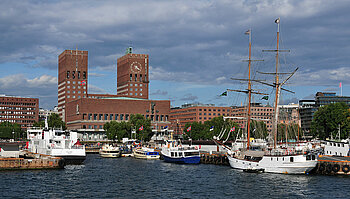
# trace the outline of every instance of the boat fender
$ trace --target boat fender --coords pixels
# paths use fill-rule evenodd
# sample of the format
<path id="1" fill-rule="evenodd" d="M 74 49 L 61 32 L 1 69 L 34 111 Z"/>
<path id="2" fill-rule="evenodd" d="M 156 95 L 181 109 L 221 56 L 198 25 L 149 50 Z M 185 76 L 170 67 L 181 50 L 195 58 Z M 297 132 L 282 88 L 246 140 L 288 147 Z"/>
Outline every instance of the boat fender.
<path id="1" fill-rule="evenodd" d="M 339 164 L 335 164 L 333 167 L 333 169 L 332 169 L 334 173 L 337 173 L 340 169 L 340 165 Z"/>
<path id="2" fill-rule="evenodd" d="M 196 145 L 195 147 L 196 151 L 198 149 Z"/>
<path id="3" fill-rule="evenodd" d="M 342 170 L 344 173 L 348 173 L 350 169 L 348 165 L 344 165 L 342 168 Z"/>
<path id="4" fill-rule="evenodd" d="M 51 148 L 55 147 L 54 146 L 54 144 L 51 144 Z"/>
<path id="5" fill-rule="evenodd" d="M 329 173 L 333 172 L 332 171 L 332 165 L 330 164 L 329 163 L 326 167 L 326 171 Z"/>
<path id="6" fill-rule="evenodd" d="M 322 165 L 321 163 L 318 170 L 322 172 L 325 170 L 325 164 L 322 163 Z"/>

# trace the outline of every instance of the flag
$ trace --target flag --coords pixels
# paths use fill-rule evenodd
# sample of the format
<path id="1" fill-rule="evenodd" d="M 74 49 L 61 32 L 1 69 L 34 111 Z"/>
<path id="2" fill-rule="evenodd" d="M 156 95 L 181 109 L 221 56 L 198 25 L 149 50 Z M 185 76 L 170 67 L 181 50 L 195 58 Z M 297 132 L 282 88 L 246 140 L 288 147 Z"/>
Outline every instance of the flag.
<path id="1" fill-rule="evenodd" d="M 143 130 L 143 126 L 142 125 L 139 129 L 141 132 Z"/>
<path id="2" fill-rule="evenodd" d="M 213 131 L 214 130 L 214 126 L 211 126 L 210 129 L 210 131 Z"/>
<path id="3" fill-rule="evenodd" d="M 86 81 L 84 79 L 82 82 L 81 80 L 81 85 L 86 85 Z"/>
<path id="4" fill-rule="evenodd" d="M 231 132 L 235 131 L 235 127 L 233 127 L 230 129 L 230 133 Z"/>
<path id="5" fill-rule="evenodd" d="M 227 91 L 226 91 L 224 92 L 219 96 L 227 96 Z"/>
<path id="6" fill-rule="evenodd" d="M 340 89 L 342 87 L 342 83 L 340 81 L 339 86 Z"/>
<path id="7" fill-rule="evenodd" d="M 275 21 L 275 23 L 279 24 L 280 22 L 280 18 L 277 18 Z"/>
<path id="8" fill-rule="evenodd" d="M 164 129 L 167 129 L 168 127 L 169 126 L 165 126 Z"/>
<path id="9" fill-rule="evenodd" d="M 264 100 L 268 100 L 269 98 L 269 96 L 264 96 L 260 99 Z"/>
<path id="10" fill-rule="evenodd" d="M 191 131 L 191 127 L 190 125 L 187 129 L 187 132 Z"/>
<path id="11" fill-rule="evenodd" d="M 250 29 L 246 31 L 245 34 L 248 35 L 251 33 L 250 30 Z"/>

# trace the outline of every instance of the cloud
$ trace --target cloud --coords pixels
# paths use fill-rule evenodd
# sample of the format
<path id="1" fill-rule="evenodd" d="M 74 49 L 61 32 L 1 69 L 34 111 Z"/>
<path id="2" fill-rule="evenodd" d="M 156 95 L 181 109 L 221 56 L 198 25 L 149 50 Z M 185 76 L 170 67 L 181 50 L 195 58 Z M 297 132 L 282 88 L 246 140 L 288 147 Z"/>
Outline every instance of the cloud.
<path id="1" fill-rule="evenodd" d="M 152 92 L 151 95 L 159 95 L 164 96 L 168 95 L 168 92 L 167 91 L 163 91 L 159 89 L 157 90 Z"/>
<path id="2" fill-rule="evenodd" d="M 187 94 L 186 94 L 179 100 L 186 101 L 192 101 L 193 102 L 198 99 L 198 97 L 193 95 L 189 93 Z"/>
<path id="3" fill-rule="evenodd" d="M 47 108 L 53 108 L 57 103 L 57 78 L 49 75 L 44 75 L 30 79 L 25 76 L 26 75 L 20 74 L 12 75 L 0 78 L 0 92 L 6 95 L 15 96 L 28 97 L 39 98 L 40 107 Z"/>
<path id="4" fill-rule="evenodd" d="M 290 98 L 283 100 L 283 98 L 280 102 L 281 105 L 287 105 L 291 103 L 298 104 L 299 103 L 299 99 L 298 99 L 294 97 L 295 98 Z"/>
<path id="5" fill-rule="evenodd" d="M 87 74 L 90 76 L 97 77 L 101 77 L 105 76 L 105 74 L 97 73 L 93 73 L 91 72 Z"/>
<path id="6" fill-rule="evenodd" d="M 88 93 L 93 94 L 106 94 L 107 92 L 103 89 L 97 86 L 90 84 L 88 86 Z"/>

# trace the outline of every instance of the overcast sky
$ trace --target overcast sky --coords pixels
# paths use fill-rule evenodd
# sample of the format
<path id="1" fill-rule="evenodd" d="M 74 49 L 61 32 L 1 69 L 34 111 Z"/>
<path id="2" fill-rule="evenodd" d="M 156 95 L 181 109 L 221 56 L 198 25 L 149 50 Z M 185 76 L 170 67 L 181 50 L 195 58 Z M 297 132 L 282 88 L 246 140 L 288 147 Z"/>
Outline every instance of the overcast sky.
<path id="1" fill-rule="evenodd" d="M 230 92 L 228 97 L 217 97 L 227 89 L 243 89 L 247 87 L 244 82 L 230 81 L 230 77 L 247 78 L 247 62 L 242 62 L 248 57 L 248 36 L 243 33 L 251 27 L 252 31 L 253 59 L 265 60 L 253 63 L 253 78 L 273 81 L 272 77 L 254 73 L 257 70 L 271 73 L 274 69 L 275 54 L 261 51 L 276 48 L 276 35 L 277 25 L 273 22 L 280 16 L 281 49 L 290 49 L 290 53 L 281 53 L 281 70 L 287 72 L 299 67 L 298 71 L 286 84 L 287 89 L 295 91 L 295 94 L 283 93 L 282 103 L 296 102 L 300 99 L 309 99 L 319 91 L 332 91 L 340 95 L 339 82 L 343 83 L 343 95 L 349 95 L 350 73 L 349 61 L 350 45 L 350 1 L 346 0 L 251 0 L 179 1 L 140 0 L 136 1 L 25 1 L 1 0 L 0 5 L 0 94 L 21 96 L 36 97 L 40 98 L 40 107 L 52 109 L 57 103 L 57 79 L 58 55 L 66 49 L 88 50 L 89 54 L 89 93 L 107 93 L 116 94 L 116 59 L 124 54 L 127 47 L 132 45 L 135 53 L 150 54 L 150 99 L 170 99 L 172 106 L 179 106 L 186 103 L 212 103 L 222 107 L 244 103 L 243 95 Z M 254 85 L 255 89 L 271 95 L 269 103 L 273 101 L 271 88 Z M 255 96 L 254 101 L 266 103 L 260 96 Z"/>

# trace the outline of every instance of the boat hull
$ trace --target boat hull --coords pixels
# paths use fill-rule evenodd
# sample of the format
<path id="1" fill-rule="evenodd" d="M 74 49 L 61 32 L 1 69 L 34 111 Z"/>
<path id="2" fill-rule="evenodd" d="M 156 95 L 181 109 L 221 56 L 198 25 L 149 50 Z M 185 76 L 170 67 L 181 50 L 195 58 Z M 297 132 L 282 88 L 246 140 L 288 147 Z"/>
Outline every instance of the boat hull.
<path id="1" fill-rule="evenodd" d="M 146 155 L 135 153 L 133 153 L 133 157 L 138 159 L 142 159 L 153 160 L 158 159 L 161 157 L 158 155 Z"/>
<path id="2" fill-rule="evenodd" d="M 305 174 L 309 173 L 312 169 L 314 169 L 317 164 L 317 160 L 303 161 L 297 162 L 299 161 L 291 162 L 283 161 L 284 157 L 265 157 L 262 160 L 258 161 L 250 161 L 229 156 L 228 155 L 229 162 L 231 167 L 235 169 L 246 170 L 257 170 L 269 173 L 292 174 Z M 285 157 L 287 159 L 292 157 L 296 159 L 300 158 L 300 156 L 287 156 L 289 157 Z M 279 162 L 277 158 L 281 158 Z"/>
<path id="3" fill-rule="evenodd" d="M 65 166 L 66 165 L 77 165 L 81 164 L 85 161 L 86 157 L 87 156 L 53 156 L 56 157 L 60 157 L 64 159 Z"/>
<path id="4" fill-rule="evenodd" d="M 109 152 L 100 151 L 99 153 L 101 157 L 108 158 L 117 158 L 121 156 L 121 152 L 120 151 L 112 152 L 109 151 Z"/>
<path id="5" fill-rule="evenodd" d="M 199 164 L 200 162 L 200 158 L 199 156 L 189 157 L 185 157 L 175 158 L 169 157 L 165 155 L 163 155 L 164 159 L 164 161 L 172 163 L 189 164 Z"/>

